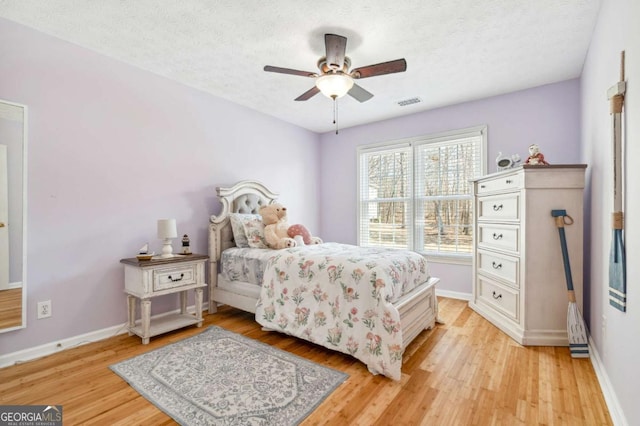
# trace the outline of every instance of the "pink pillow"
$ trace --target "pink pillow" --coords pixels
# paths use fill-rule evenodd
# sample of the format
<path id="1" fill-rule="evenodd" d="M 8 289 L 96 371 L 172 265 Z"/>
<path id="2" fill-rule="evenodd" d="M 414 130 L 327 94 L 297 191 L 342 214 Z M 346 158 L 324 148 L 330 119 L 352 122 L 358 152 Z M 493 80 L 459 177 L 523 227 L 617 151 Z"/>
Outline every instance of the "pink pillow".
<path id="1" fill-rule="evenodd" d="M 307 245 L 311 245 L 311 234 L 304 225 L 299 224 L 295 224 L 288 228 L 287 233 L 290 238 L 294 238 L 295 236 L 300 235 L 303 239 L 304 243 Z"/>

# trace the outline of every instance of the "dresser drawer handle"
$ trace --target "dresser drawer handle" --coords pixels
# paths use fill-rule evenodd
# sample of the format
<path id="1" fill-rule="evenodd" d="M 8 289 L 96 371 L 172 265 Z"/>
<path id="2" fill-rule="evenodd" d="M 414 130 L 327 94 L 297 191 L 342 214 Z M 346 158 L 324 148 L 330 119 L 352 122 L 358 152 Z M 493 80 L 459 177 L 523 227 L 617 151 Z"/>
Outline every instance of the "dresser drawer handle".
<path id="1" fill-rule="evenodd" d="M 496 264 L 495 260 L 493 263 L 492 261 L 492 267 L 495 269 L 501 269 L 503 265 L 501 263 L 497 264 Z"/>
<path id="2" fill-rule="evenodd" d="M 502 210 L 503 208 L 503 204 L 497 205 L 494 204 L 493 206 L 493 210 L 496 211 Z"/>
<path id="3" fill-rule="evenodd" d="M 168 277 L 172 282 L 176 282 L 182 280 L 184 276 L 184 273 L 181 273 L 179 278 L 172 278 L 172 277 L 170 274 Z"/>
<path id="4" fill-rule="evenodd" d="M 497 300 L 502 298 L 502 294 L 496 294 L 496 291 L 493 291 L 493 298 Z"/>
<path id="5" fill-rule="evenodd" d="M 495 240 L 499 240 L 503 238 L 503 234 L 499 234 L 493 233 L 493 239 Z"/>
<path id="6" fill-rule="evenodd" d="M 486 188 L 486 185 L 480 185 L 480 188 Z"/>
<path id="7" fill-rule="evenodd" d="M 507 179 L 506 182 L 506 184 L 510 184 L 514 182 L 513 181 L 509 179 Z"/>

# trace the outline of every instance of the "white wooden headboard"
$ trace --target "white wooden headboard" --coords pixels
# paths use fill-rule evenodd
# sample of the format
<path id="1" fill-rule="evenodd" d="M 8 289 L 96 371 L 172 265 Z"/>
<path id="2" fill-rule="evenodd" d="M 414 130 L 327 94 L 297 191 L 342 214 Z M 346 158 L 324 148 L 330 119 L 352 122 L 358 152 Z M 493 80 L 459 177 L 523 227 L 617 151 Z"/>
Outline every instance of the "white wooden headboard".
<path id="1" fill-rule="evenodd" d="M 213 302 L 211 298 L 213 288 L 217 287 L 218 265 L 222 251 L 235 246 L 229 218 L 230 213 L 239 213 L 258 214 L 260 206 L 272 204 L 277 198 L 279 194 L 271 191 L 264 185 L 256 181 L 246 180 L 238 182 L 230 188 L 217 187 L 217 194 L 222 204 L 222 209 L 219 215 L 211 215 L 209 229 L 209 260 L 210 264 L 209 273 L 209 311 L 211 312 Z"/>

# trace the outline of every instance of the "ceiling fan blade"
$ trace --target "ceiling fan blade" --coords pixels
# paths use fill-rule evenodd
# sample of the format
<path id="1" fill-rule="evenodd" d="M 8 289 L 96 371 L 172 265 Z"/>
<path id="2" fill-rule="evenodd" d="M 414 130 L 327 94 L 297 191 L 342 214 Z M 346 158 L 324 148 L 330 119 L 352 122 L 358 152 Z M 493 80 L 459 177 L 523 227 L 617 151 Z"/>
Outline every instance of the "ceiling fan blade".
<path id="1" fill-rule="evenodd" d="M 346 48 L 347 38 L 345 37 L 333 34 L 325 34 L 326 63 L 329 68 L 336 70 L 343 70 Z"/>
<path id="2" fill-rule="evenodd" d="M 297 101 L 305 101 L 309 99 L 321 91 L 315 86 L 313 86 L 313 87 L 294 100 Z"/>
<path id="3" fill-rule="evenodd" d="M 356 84 L 355 83 L 349 91 L 348 94 L 360 102 L 364 102 L 372 98 L 374 95 L 369 92 L 360 86 Z"/>
<path id="4" fill-rule="evenodd" d="M 351 75 L 355 78 L 364 78 L 386 74 L 402 72 L 406 71 L 407 66 L 406 64 L 406 60 L 403 58 L 396 60 L 367 66 L 358 68 L 352 70 Z"/>
<path id="5" fill-rule="evenodd" d="M 317 77 L 316 73 L 285 68 L 270 66 L 264 66 L 264 71 L 271 72 L 286 74 L 296 75 L 306 77 Z"/>

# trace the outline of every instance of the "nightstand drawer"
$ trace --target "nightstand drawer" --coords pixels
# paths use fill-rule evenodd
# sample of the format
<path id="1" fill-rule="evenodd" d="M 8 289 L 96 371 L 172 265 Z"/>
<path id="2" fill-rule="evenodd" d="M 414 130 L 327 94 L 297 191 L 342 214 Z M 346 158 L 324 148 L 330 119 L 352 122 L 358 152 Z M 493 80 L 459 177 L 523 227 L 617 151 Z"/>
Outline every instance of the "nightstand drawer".
<path id="1" fill-rule="evenodd" d="M 494 253 L 478 250 L 477 259 L 477 266 L 478 270 L 488 275 L 503 279 L 511 285 L 517 288 L 519 287 L 519 282 L 518 278 L 519 270 L 519 260 L 518 258 L 501 255 Z"/>
<path id="2" fill-rule="evenodd" d="M 153 271 L 153 292 L 194 284 L 197 282 L 196 277 L 196 265 L 194 263 L 193 265 L 169 267 L 165 268 L 158 268 Z"/>
<path id="3" fill-rule="evenodd" d="M 516 290 L 503 286 L 495 282 L 485 278 L 481 275 L 479 275 L 476 285 L 477 285 L 477 294 L 479 299 L 512 320 L 518 322 L 519 320 L 519 297 L 520 293 Z"/>
<path id="4" fill-rule="evenodd" d="M 520 219 L 519 208 L 519 199 L 518 195 L 512 194 L 507 195 L 478 198 L 478 220 L 495 220 L 516 221 Z"/>
<path id="5" fill-rule="evenodd" d="M 497 249 L 517 253 L 519 252 L 519 226 L 483 224 L 478 224 L 478 246 L 483 247 Z"/>
<path id="6" fill-rule="evenodd" d="M 521 179 L 520 174 L 509 174 L 511 175 L 497 177 L 492 179 L 488 179 L 477 183 L 477 194 L 480 195 L 489 193 L 494 192 L 503 191 L 514 190 L 520 187 Z"/>

